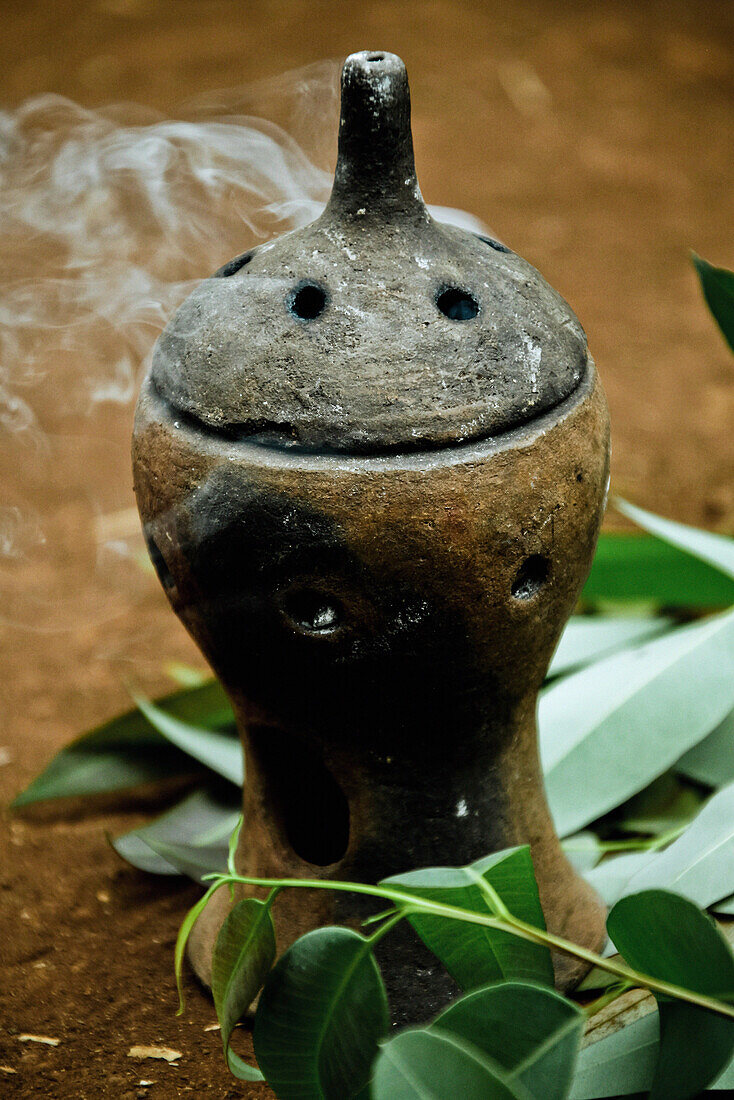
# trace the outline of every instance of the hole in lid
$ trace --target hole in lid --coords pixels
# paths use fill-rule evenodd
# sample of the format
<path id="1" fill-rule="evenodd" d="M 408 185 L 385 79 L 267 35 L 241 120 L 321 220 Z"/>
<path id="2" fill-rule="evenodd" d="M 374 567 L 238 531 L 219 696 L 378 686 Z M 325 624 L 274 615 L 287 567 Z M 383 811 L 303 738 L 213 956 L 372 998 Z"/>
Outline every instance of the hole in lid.
<path id="1" fill-rule="evenodd" d="M 247 265 L 253 257 L 255 251 L 254 249 L 234 258 L 216 272 L 214 277 L 225 278 L 234 275 Z"/>
<path id="2" fill-rule="evenodd" d="M 320 635 L 330 634 L 337 630 L 342 621 L 342 609 L 338 600 L 329 594 L 313 589 L 304 588 L 289 591 L 283 596 L 281 604 L 284 614 L 297 629 L 309 634 Z"/>
<path id="3" fill-rule="evenodd" d="M 384 53 L 371 53 L 367 55 L 366 60 L 369 63 L 373 63 L 383 61 L 385 57 Z"/>
<path id="4" fill-rule="evenodd" d="M 468 291 L 455 287 L 447 287 L 439 291 L 436 301 L 439 310 L 449 319 L 462 321 L 474 318 L 479 313 L 479 306 L 476 300 Z"/>
<path id="5" fill-rule="evenodd" d="M 524 560 L 518 570 L 511 588 L 513 597 L 520 600 L 527 600 L 534 596 L 548 579 L 550 568 L 550 564 L 547 558 L 540 554 L 533 554 Z"/>
<path id="6" fill-rule="evenodd" d="M 312 320 L 319 316 L 325 308 L 327 300 L 326 291 L 316 283 L 306 282 L 296 287 L 291 293 L 288 300 L 288 308 L 292 314 L 302 320 Z"/>
<path id="7" fill-rule="evenodd" d="M 479 234 L 474 234 L 477 238 L 487 244 L 496 251 L 504 253 L 510 253 L 511 249 L 495 239 Z"/>

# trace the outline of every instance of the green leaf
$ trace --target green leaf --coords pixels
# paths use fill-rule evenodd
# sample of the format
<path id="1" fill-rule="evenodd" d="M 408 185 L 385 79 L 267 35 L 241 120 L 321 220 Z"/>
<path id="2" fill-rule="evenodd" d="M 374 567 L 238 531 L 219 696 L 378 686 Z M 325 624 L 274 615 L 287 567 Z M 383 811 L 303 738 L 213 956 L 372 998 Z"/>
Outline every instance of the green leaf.
<path id="1" fill-rule="evenodd" d="M 532 983 L 504 982 L 477 990 L 455 1001 L 435 1019 L 428 1030 L 445 1034 L 479 1049 L 507 1071 L 510 1083 L 519 1081 L 536 1100 L 562 1100 L 567 1094 L 585 1019 L 581 1010 L 554 990 Z"/>
<path id="2" fill-rule="evenodd" d="M 663 633 L 671 627 L 673 620 L 660 616 L 623 616 L 577 615 L 571 617 L 562 635 L 548 671 L 548 677 L 564 675 L 573 670 L 587 665 L 634 642 L 645 640 Z"/>
<path id="3" fill-rule="evenodd" d="M 676 765 L 676 770 L 697 782 L 715 787 L 722 786 L 734 780 L 734 710 L 706 738 L 683 755 Z"/>
<path id="4" fill-rule="evenodd" d="M 653 1082 L 659 1051 L 659 1037 L 660 1027 L 658 1013 L 653 1011 L 597 1041 L 590 1044 L 580 1051 L 569 1100 L 593 1100 L 604 1097 L 611 1097 L 648 1092 Z"/>
<path id="5" fill-rule="evenodd" d="M 192 793 L 181 802 L 152 822 L 112 840 L 111 844 L 120 856 L 140 869 L 157 874 L 186 874 L 199 881 L 204 873 L 226 869 L 229 836 L 239 820 L 241 795 L 230 788 L 231 794 L 227 790 L 215 791 L 203 789 Z"/>
<path id="6" fill-rule="evenodd" d="M 240 1079 L 251 1080 L 262 1080 L 262 1074 L 251 1067 L 229 1048 L 232 1031 L 251 1004 L 264 982 L 272 966 L 276 953 L 275 932 L 269 903 L 252 898 L 247 898 L 237 903 L 226 917 L 217 938 L 212 959 L 212 992 L 220 1025 L 225 1058 L 232 1073 Z"/>
<path id="7" fill-rule="evenodd" d="M 706 302 L 730 348 L 734 351 L 734 273 L 724 268 L 716 268 L 693 252 L 692 261 L 698 274 Z"/>
<path id="8" fill-rule="evenodd" d="M 477 1048 L 435 1031 L 425 1030 L 409 1030 L 401 1033 L 384 1045 L 375 1064 L 370 1094 L 372 1100 L 445 1100 L 455 1097 L 465 1100 L 531 1100 L 530 1095 L 518 1081 L 511 1082 L 500 1066 Z"/>
<path id="9" fill-rule="evenodd" d="M 709 917 L 687 899 L 663 890 L 647 890 L 622 898 L 611 911 L 607 923 L 609 935 L 629 965 L 648 976 L 674 983 L 684 988 L 724 1000 L 734 999 L 734 957 L 728 944 Z M 659 997 L 660 1031 L 660 1050 L 650 1100 L 686 1100 L 695 1096 L 716 1078 L 734 1053 L 734 1021 L 688 1004 Z"/>
<path id="10" fill-rule="evenodd" d="M 693 822 L 677 840 L 663 851 L 659 852 L 630 878 L 623 890 L 624 895 L 658 887 L 674 891 L 700 906 L 705 908 L 734 892 L 734 783 L 709 799 Z"/>
<path id="11" fill-rule="evenodd" d="M 707 563 L 728 576 L 734 578 L 734 539 L 667 519 L 638 507 L 620 498 L 616 498 L 613 503 L 616 509 L 651 534 Z"/>
<path id="12" fill-rule="evenodd" d="M 185 999 L 183 989 L 183 963 L 186 945 L 194 925 L 216 891 L 221 885 L 215 882 L 187 913 L 179 929 L 177 936 L 174 955 L 174 965 L 176 982 L 179 999 L 179 1007 L 176 1015 L 182 1015 L 185 1008 Z"/>
<path id="13" fill-rule="evenodd" d="M 167 661 L 164 666 L 164 670 L 169 677 L 184 688 L 197 688 L 211 682 L 211 676 L 207 671 L 176 661 Z"/>
<path id="14" fill-rule="evenodd" d="M 734 603 L 734 581 L 712 566 L 653 536 L 605 532 L 600 536 L 590 575 L 582 592 L 582 599 L 593 603 L 603 601 L 619 602 L 652 601 L 662 606 L 704 608 L 726 607 Z"/>
<path id="15" fill-rule="evenodd" d="M 549 952 L 546 947 L 523 940 L 503 931 L 438 916 L 413 913 L 406 918 L 428 948 L 436 955 L 463 990 L 470 990 L 504 978 L 532 980 L 553 986 L 553 971 Z M 406 891 L 419 897 L 489 915 L 496 915 L 491 901 L 482 888 L 482 879 L 490 886 L 513 915 L 537 927 L 545 929 L 529 848 L 519 847 L 488 856 L 467 867 L 440 867 L 423 869 L 388 878 L 381 884 Z"/>
<path id="16" fill-rule="evenodd" d="M 630 798 L 669 768 L 689 749 L 719 724 L 734 705 L 734 611 L 680 628 L 646 643 L 611 656 L 552 685 L 542 693 L 539 708 L 540 752 L 549 803 L 560 836 L 572 834 Z"/>
<path id="17" fill-rule="evenodd" d="M 13 803 L 16 808 L 42 800 L 113 792 L 178 775 L 190 774 L 194 767 L 191 758 L 167 742 L 137 708 L 108 722 L 77 739 L 55 756 L 48 766 Z M 174 693 L 159 701 L 159 708 L 169 715 L 213 728 L 233 721 L 232 711 L 220 685 L 213 681 L 199 688 Z"/>
<path id="18" fill-rule="evenodd" d="M 329 927 L 312 931 L 295 942 L 282 956 L 270 974 L 260 998 L 254 1024 L 254 1046 L 257 1060 L 269 1084 L 282 1100 L 346 1100 L 361 1091 L 367 1083 L 379 1040 L 388 1032 L 389 1014 L 385 989 L 368 939 L 347 928 Z"/>
<path id="19" fill-rule="evenodd" d="M 157 707 L 140 695 L 136 695 L 135 700 L 138 707 L 151 724 L 168 741 L 216 773 L 241 787 L 244 782 L 243 754 L 239 740 L 235 734 L 224 733 L 208 728 L 185 722 Z"/>

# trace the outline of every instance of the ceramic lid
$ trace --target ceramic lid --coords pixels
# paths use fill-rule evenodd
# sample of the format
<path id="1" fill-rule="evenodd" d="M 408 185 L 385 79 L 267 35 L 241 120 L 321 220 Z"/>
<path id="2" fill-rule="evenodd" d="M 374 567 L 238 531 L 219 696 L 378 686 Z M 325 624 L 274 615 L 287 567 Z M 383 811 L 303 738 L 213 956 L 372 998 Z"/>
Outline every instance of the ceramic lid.
<path id="1" fill-rule="evenodd" d="M 401 59 L 389 53 L 362 52 L 349 56 L 343 68 L 339 154 L 332 194 L 322 216 L 312 224 L 259 247 L 229 263 L 191 293 L 157 343 L 152 370 L 153 385 L 178 414 L 227 437 L 254 438 L 267 445 L 353 453 L 383 453 L 444 446 L 503 433 L 553 408 L 573 393 L 588 363 L 585 334 L 571 309 L 530 264 L 498 242 L 434 221 L 424 205 L 415 175 L 407 75 Z"/>

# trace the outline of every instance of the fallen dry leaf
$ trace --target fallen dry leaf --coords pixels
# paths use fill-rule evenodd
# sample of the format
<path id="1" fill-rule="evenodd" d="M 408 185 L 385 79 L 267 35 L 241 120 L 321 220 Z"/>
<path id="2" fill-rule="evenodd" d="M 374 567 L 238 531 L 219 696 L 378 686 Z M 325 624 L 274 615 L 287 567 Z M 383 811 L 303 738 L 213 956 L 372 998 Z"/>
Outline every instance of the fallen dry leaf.
<path id="1" fill-rule="evenodd" d="M 212 1032 L 220 1029 L 221 1025 L 218 1023 L 212 1024 L 205 1027 L 204 1030 L 206 1032 Z"/>
<path id="2" fill-rule="evenodd" d="M 8 1074 L 16 1074 L 17 1070 L 9 1066 L 5 1065 L 0 1065 L 0 1072 Z"/>
<path id="3" fill-rule="evenodd" d="M 18 1036 L 19 1041 L 24 1042 L 34 1042 L 52 1046 L 58 1046 L 60 1042 L 59 1038 L 54 1038 L 46 1036 L 24 1033 Z"/>
<path id="4" fill-rule="evenodd" d="M 169 1063 L 173 1063 L 183 1056 L 181 1052 L 166 1047 L 137 1045 L 130 1048 L 128 1053 L 128 1057 L 141 1060 L 150 1058 L 151 1059 L 165 1060 Z"/>

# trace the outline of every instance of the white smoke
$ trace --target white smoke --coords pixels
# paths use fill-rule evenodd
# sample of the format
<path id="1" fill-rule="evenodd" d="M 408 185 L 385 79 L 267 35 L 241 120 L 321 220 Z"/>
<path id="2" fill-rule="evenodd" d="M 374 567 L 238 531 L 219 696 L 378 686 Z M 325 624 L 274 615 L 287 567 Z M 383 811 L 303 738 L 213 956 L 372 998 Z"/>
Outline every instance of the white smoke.
<path id="1" fill-rule="evenodd" d="M 118 612 L 134 587 L 147 583 L 134 561 L 139 551 L 129 472 L 129 438 L 135 395 L 155 338 L 192 286 L 235 255 L 263 240 L 312 220 L 329 194 L 338 120 L 338 63 L 325 62 L 235 92 L 215 93 L 190 105 L 174 120 L 131 105 L 92 111 L 52 94 L 32 99 L 13 111 L 0 112 L 0 476 L 5 489 L 0 504 L 0 621 L 36 630 L 56 630 Z M 121 578 L 113 562 L 134 575 Z"/>

